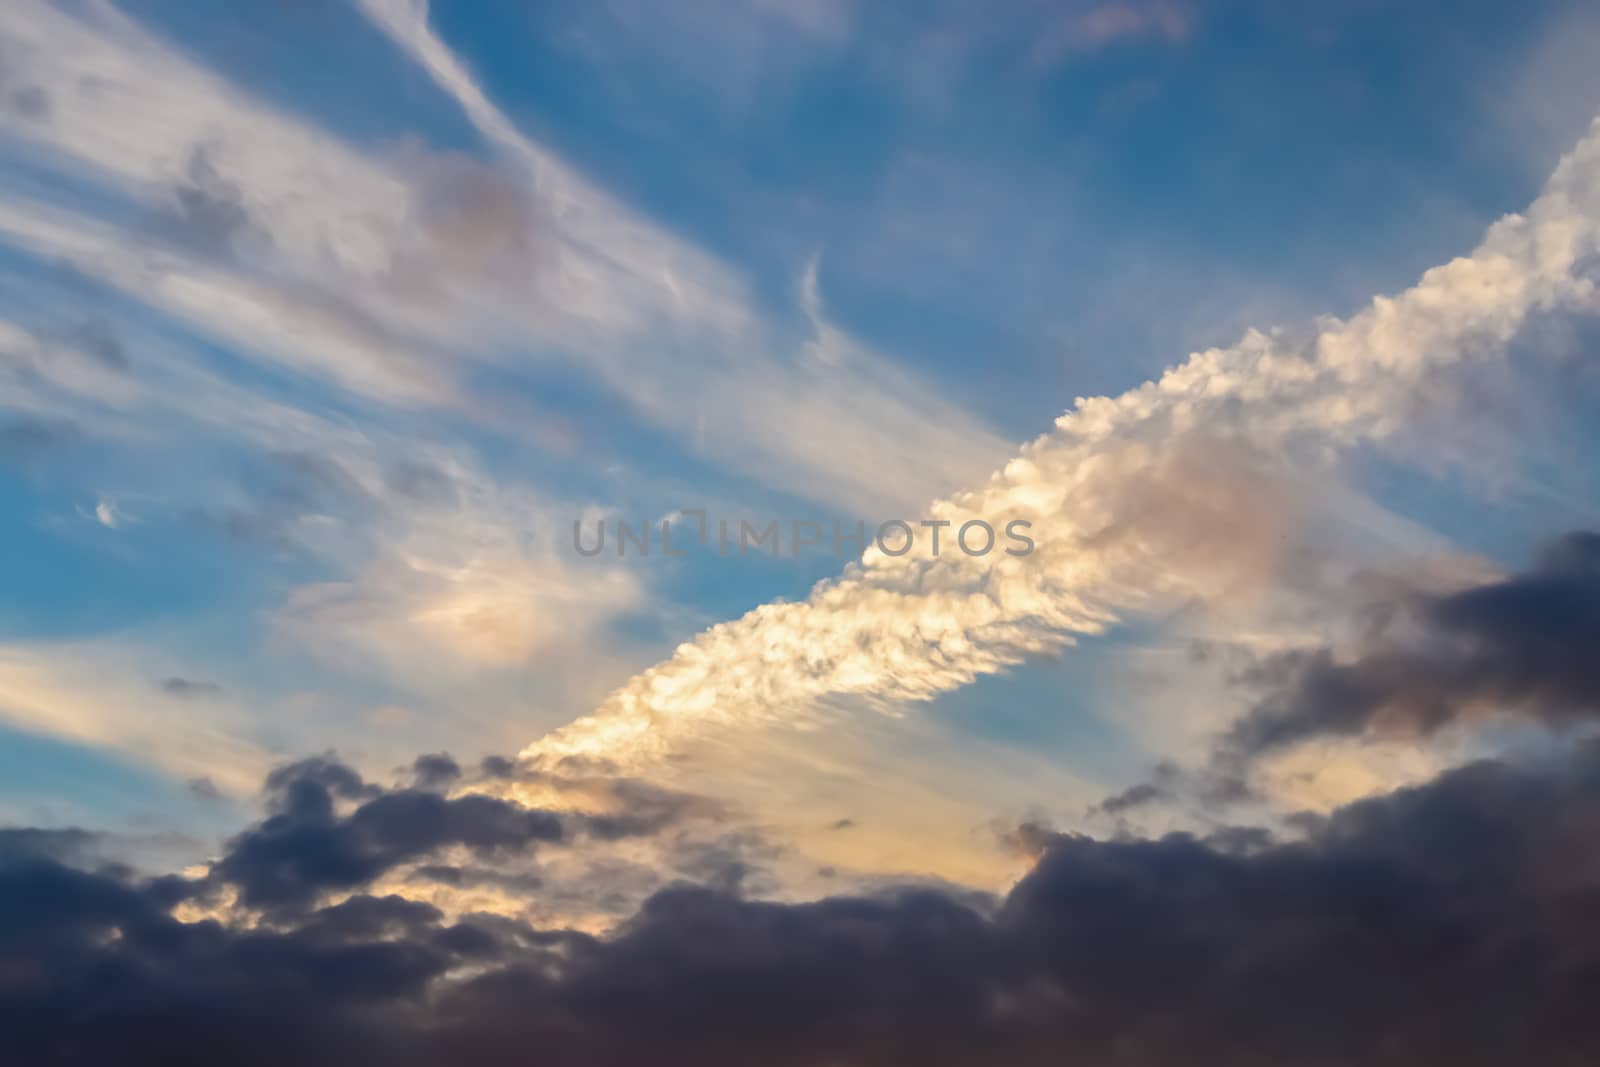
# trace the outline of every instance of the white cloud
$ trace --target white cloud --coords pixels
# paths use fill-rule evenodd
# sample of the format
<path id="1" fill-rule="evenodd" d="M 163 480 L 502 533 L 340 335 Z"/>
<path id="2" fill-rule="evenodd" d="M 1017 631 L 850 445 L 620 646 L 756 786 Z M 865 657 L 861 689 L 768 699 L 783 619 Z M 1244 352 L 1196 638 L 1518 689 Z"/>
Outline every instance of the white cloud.
<path id="1" fill-rule="evenodd" d="M 468 448 L 429 444 L 414 422 L 420 410 L 460 417 L 444 430 L 501 433 L 543 449 L 546 431 L 506 417 L 503 397 L 472 390 L 472 363 L 573 359 L 728 469 L 831 504 L 878 509 L 916 503 L 984 472 L 1006 444 L 885 360 L 865 353 L 849 369 L 825 373 L 763 321 L 734 272 L 603 194 L 514 130 L 429 34 L 409 39 L 506 158 L 491 163 L 406 145 L 363 149 L 247 93 L 104 3 L 72 7 L 22 0 L 0 11 L 0 46 L 8 85 L 27 85 L 49 103 L 45 116 L 0 113 L 0 241 L 41 263 L 62 264 L 127 298 L 102 301 L 129 357 L 119 368 L 77 352 L 64 332 L 81 313 L 81 294 L 36 273 L 7 280 L 0 404 L 57 420 L 145 459 L 139 485 L 117 487 L 169 516 L 199 516 L 232 530 L 252 529 L 305 555 L 322 574 L 267 611 L 271 630 L 349 673 L 441 699 L 444 687 L 545 663 L 552 675 L 577 675 L 585 704 L 624 674 L 610 650 L 564 656 L 616 615 L 646 607 L 643 583 L 619 570 L 569 566 L 551 552 L 550 520 L 584 508 L 488 473 Z M 238 466 L 278 466 L 301 456 L 331 482 L 279 516 Z M 418 460 L 443 470 L 456 495 L 448 502 L 414 500 L 388 483 L 390 472 Z M 521 722 L 543 722 L 523 688 L 495 690 L 488 715 L 515 709 Z M 92 516 L 109 527 L 127 516 L 110 497 Z"/>
<path id="2" fill-rule="evenodd" d="M 523 172 L 547 209 L 553 237 L 560 244 L 551 292 L 554 303 L 577 310 L 584 320 L 576 348 L 610 384 L 630 397 L 645 417 L 695 442 L 718 464 L 806 496 L 873 514 L 920 506 L 932 497 L 985 474 L 1005 455 L 1006 444 L 975 419 L 887 360 L 855 345 L 856 359 L 840 367 L 797 362 L 782 353 L 788 346 L 756 317 L 738 280 L 724 267 L 654 226 L 577 176 L 549 151 L 523 137 L 429 25 L 426 4 L 416 0 L 362 0 L 361 7 L 453 97 L 486 138 Z M 837 344 L 845 339 L 838 330 L 827 327 Z"/>
<path id="3" fill-rule="evenodd" d="M 97 503 L 94 512 L 95 519 L 103 526 L 110 529 L 118 529 L 126 520 L 125 516 L 119 510 L 114 500 L 107 497 L 101 497 Z"/>
<path id="4" fill-rule="evenodd" d="M 528 528 L 504 517 L 467 510 L 423 521 L 392 519 L 396 537 L 355 578 L 304 586 L 294 592 L 278 623 L 314 651 L 340 647 L 356 649 L 383 661 L 391 678 L 450 672 L 453 664 L 472 669 L 520 668 L 561 650 L 578 650 L 607 618 L 642 606 L 645 591 L 634 573 L 618 567 L 572 567 L 552 550 L 550 543 L 522 544 L 515 531 Z M 542 518 L 530 513 L 522 520 L 530 526 Z"/>
<path id="5" fill-rule="evenodd" d="M 113 217 L 92 218 L 80 202 L 0 169 L 0 238 L 47 260 L 64 260 L 228 347 L 389 406 L 452 409 L 492 422 L 496 398 L 474 395 L 462 385 L 462 365 L 493 360 L 572 360 L 629 401 L 637 413 L 733 471 L 822 502 L 870 510 L 914 506 L 981 475 L 1005 454 L 1005 444 L 957 406 L 880 358 L 836 370 L 795 361 L 798 345 L 766 321 L 735 272 L 604 194 L 516 130 L 428 26 L 420 3 L 367 3 L 364 8 L 461 106 L 503 160 L 495 166 L 410 145 L 362 151 L 248 95 L 104 5 L 77 12 L 33 0 L 18 0 L 0 20 L 8 77 L 50 99 L 48 122 L 8 113 L 0 125 L 14 158 L 129 201 Z M 502 418 L 501 432 L 521 432 Z"/>
<path id="6" fill-rule="evenodd" d="M 1472 254 L 1428 271 L 1411 290 L 1378 299 L 1347 321 L 1326 320 L 1308 351 L 1291 350 L 1256 332 L 1232 348 L 1206 351 L 1122 396 L 1083 399 L 985 486 L 936 504 L 932 513 L 950 521 L 1031 519 L 1040 546 L 1032 556 L 886 556 L 876 550 L 800 603 L 772 603 L 709 630 L 613 694 L 596 712 L 528 746 L 527 756 L 596 755 L 642 765 L 726 727 L 803 719 L 818 700 L 842 695 L 892 701 L 925 699 L 1104 627 L 1128 613 L 1223 598 L 1239 588 L 1270 584 L 1287 551 L 1314 542 L 1317 487 L 1342 449 L 1392 437 L 1433 380 L 1456 364 L 1498 357 L 1533 311 L 1580 305 L 1593 297 L 1595 283 L 1585 273 L 1600 247 L 1600 130 L 1600 125 L 1564 159 L 1527 213 L 1501 219 Z"/>

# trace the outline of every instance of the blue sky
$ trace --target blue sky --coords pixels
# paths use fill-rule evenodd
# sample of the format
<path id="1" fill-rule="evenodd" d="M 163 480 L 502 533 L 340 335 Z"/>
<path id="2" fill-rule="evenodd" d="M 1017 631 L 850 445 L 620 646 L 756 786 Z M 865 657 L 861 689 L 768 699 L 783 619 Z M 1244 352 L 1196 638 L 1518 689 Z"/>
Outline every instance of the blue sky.
<path id="1" fill-rule="evenodd" d="M 1600 107 L 1600 17 L 1585 3 L 1330 3 L 1310 12 L 1245 1 L 973 4 L 508 2 L 225 3 L 25 3 L 0 16 L 0 742 L 0 816 L 129 831 L 155 824 L 209 849 L 275 761 L 331 749 L 376 775 L 426 752 L 592 754 L 743 804 L 820 862 L 972 881 L 996 846 L 972 828 L 1042 809 L 1068 819 L 1158 762 L 1192 757 L 1242 702 L 1218 645 L 1242 656 L 1353 634 L 1373 582 L 1444 588 L 1518 567 L 1544 539 L 1595 520 L 1594 374 L 1578 263 L 1557 282 L 1544 259 L 1484 241 L 1492 223 L 1537 201 Z M 736 522 L 1029 515 L 1050 549 L 1034 570 L 834 558 L 580 558 L 568 543 L 573 521 L 656 522 L 695 507 Z M 1328 804 L 1456 759 L 1470 741 L 1420 758 L 1353 755 L 1335 783 L 1284 770 L 1275 804 Z M 1483 313 L 1434 318 L 1432 296 L 1400 297 L 1393 332 L 1371 301 L 1483 247 L 1446 293 L 1484 286 Z M 1212 348 L 1210 406 L 1146 407 L 1140 385 Z M 1342 393 L 1292 385 L 1286 353 L 1320 353 Z M 1505 253 L 1535 279 L 1525 290 L 1459 277 Z M 879 828 L 846 849 L 812 829 L 845 816 Z M 1120 409 L 1077 408 L 1078 397 L 1127 397 Z"/>

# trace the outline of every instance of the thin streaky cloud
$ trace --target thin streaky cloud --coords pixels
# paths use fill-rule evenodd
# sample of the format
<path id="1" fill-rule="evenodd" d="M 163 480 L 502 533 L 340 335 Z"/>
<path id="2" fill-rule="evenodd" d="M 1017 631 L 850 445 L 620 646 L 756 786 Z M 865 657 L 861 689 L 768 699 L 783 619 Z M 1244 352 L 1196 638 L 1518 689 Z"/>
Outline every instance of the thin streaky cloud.
<path id="1" fill-rule="evenodd" d="M 852 360 L 839 366 L 795 361 L 754 312 L 740 280 L 707 256 L 664 233 L 572 172 L 557 156 L 520 133 L 428 23 L 428 5 L 420 0 L 361 0 L 360 8 L 456 102 L 482 135 L 526 175 L 563 243 L 551 283 L 560 305 L 587 309 L 590 323 L 604 326 L 622 292 L 624 313 L 633 316 L 613 350 L 588 353 L 610 385 L 628 394 L 644 417 L 692 441 L 716 462 L 815 499 L 868 512 L 912 508 L 982 475 L 1009 450 L 1001 437 L 907 371 L 864 346 L 850 342 Z M 606 285 L 590 290 L 578 280 L 603 277 Z M 816 328 L 843 337 L 831 324 Z M 707 375 L 686 374 L 689 365 Z"/>

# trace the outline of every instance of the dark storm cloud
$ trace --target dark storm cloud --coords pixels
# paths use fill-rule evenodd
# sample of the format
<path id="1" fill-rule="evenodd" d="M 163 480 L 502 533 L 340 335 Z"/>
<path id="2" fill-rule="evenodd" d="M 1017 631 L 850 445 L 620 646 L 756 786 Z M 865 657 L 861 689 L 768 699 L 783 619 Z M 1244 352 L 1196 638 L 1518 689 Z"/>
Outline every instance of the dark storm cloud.
<path id="1" fill-rule="evenodd" d="M 715 816 L 720 810 L 701 798 L 630 780 L 567 782 L 616 811 L 600 814 L 535 810 L 505 799 L 473 793 L 452 797 L 446 791 L 463 773 L 454 758 L 439 752 L 418 757 L 406 774 L 412 785 L 388 790 L 369 782 L 330 753 L 277 768 L 268 775 L 264 790 L 269 817 L 232 839 L 198 891 L 232 885 L 244 905 L 283 917 L 306 913 L 329 895 L 358 890 L 402 866 L 419 863 L 418 879 L 449 884 L 532 886 L 525 869 L 506 874 L 492 870 L 494 860 L 525 859 L 540 846 L 584 840 L 610 841 L 658 835 L 692 816 Z M 728 873 L 758 852 L 754 843 L 726 837 L 682 849 L 686 864 Z M 464 849 L 479 862 L 459 869 L 429 860 L 448 849 Z M 754 867 L 738 867 L 741 878 Z"/>
<path id="2" fill-rule="evenodd" d="M 480 766 L 481 773 L 489 778 L 506 779 L 513 777 L 517 772 L 517 765 L 513 759 L 502 756 L 488 756 L 481 761 Z"/>
<path id="3" fill-rule="evenodd" d="M 1554 727 L 1594 721 L 1600 713 L 1600 534 L 1578 531 L 1548 546 L 1529 572 L 1448 595 L 1419 597 L 1394 607 L 1394 614 L 1357 658 L 1342 662 L 1325 649 L 1280 656 L 1259 665 L 1247 680 L 1267 687 L 1268 695 L 1230 733 L 1223 747 L 1232 758 L 1244 759 L 1318 736 L 1421 737 L 1458 723 L 1507 713 Z"/>
<path id="4" fill-rule="evenodd" d="M 461 767 L 450 755 L 443 753 L 419 755 L 413 762 L 412 771 L 415 782 L 419 788 L 434 789 L 446 788 L 461 777 Z"/>
<path id="5" fill-rule="evenodd" d="M 273 772 L 267 786 L 275 814 L 231 841 L 226 855 L 212 867 L 211 878 L 235 886 L 244 905 L 274 911 L 297 911 L 315 904 L 323 893 L 363 887 L 399 865 L 424 858 L 448 846 L 461 846 L 486 857 L 563 839 L 564 827 L 559 816 L 488 796 L 468 795 L 452 799 L 426 789 L 379 790 L 365 783 L 349 768 L 328 758 L 305 761 Z M 337 812 L 338 800 L 358 801 L 348 815 Z"/>
<path id="6" fill-rule="evenodd" d="M 235 837 L 205 878 L 141 880 L 119 866 L 90 870 L 93 839 L 39 830 L 0 832 L 0 1030 L 16 1063 L 389 1065 L 671 1067 L 1120 1064 L 1130 1067 L 1587 1065 L 1600 1061 L 1600 764 L 1600 743 L 1564 735 L 1559 756 L 1474 763 L 1417 786 L 1288 822 L 1292 838 L 1249 827 L 1223 827 L 1205 836 L 1090 838 L 1027 823 L 1007 836 L 1033 868 L 1002 900 L 930 886 L 788 904 L 748 899 L 768 886 L 772 844 L 740 830 L 689 841 L 672 829 L 704 802 L 577 764 L 553 770 L 497 759 L 480 765 L 485 780 L 534 780 L 596 800 L 607 815 L 552 814 L 491 797 L 443 793 L 463 772 L 447 755 L 420 757 L 403 788 L 380 789 L 330 755 L 278 768 L 266 780 L 267 818 Z M 1300 737 L 1390 731 L 1413 735 L 1502 708 L 1551 724 L 1578 721 L 1596 710 L 1593 668 L 1600 538 L 1577 534 L 1553 545 L 1526 575 L 1404 605 L 1406 625 L 1381 630 L 1361 659 L 1263 675 L 1279 688 L 1233 735 L 1234 751 L 1253 754 Z M 605 938 L 492 915 L 450 919 L 430 904 L 373 895 L 373 882 L 399 868 L 415 886 L 486 888 L 526 896 L 531 916 L 575 891 L 528 862 L 543 847 L 571 848 L 629 835 L 662 835 L 658 870 L 600 857 L 576 892 L 606 911 L 606 885 L 662 886 Z M 1148 784 L 1099 805 L 1114 816 L 1232 779 L 1160 766 Z M 262 916 L 256 925 L 175 921 L 171 909 L 184 900 L 217 901 L 224 885 Z"/>
<path id="7" fill-rule="evenodd" d="M 1423 785 L 1302 821 L 1304 837 L 1276 843 L 1257 832 L 1242 848 L 1185 836 L 1108 842 L 1032 828 L 1038 863 L 1004 900 L 986 906 L 935 889 L 792 904 L 757 902 L 711 888 L 666 888 L 605 939 L 486 916 L 451 922 L 429 904 L 363 895 L 253 928 L 175 922 L 168 911 L 194 884 L 82 871 L 33 849 L 0 856 L 0 1025 L 15 1063 L 224 1063 L 266 1067 L 381 1062 L 399 1067 L 549 1065 L 945 1065 L 1115 1063 L 1146 1067 L 1247 1064 L 1496 1067 L 1509 1063 L 1590 1064 L 1600 1053 L 1593 999 L 1600 990 L 1600 867 L 1589 861 L 1600 841 L 1600 749 L 1586 745 L 1549 764 L 1476 763 Z M 358 795 L 361 787 L 319 763 L 284 778 Z M 229 858 L 252 851 L 271 819 L 237 841 Z M 442 875 L 471 882 L 481 871 Z"/>
<path id="8" fill-rule="evenodd" d="M 291 811 L 298 806 L 320 811 L 326 808 L 331 810 L 332 800 L 366 800 L 381 795 L 383 791 L 378 785 L 366 783 L 358 772 L 342 762 L 331 752 L 320 756 L 310 757 L 278 767 L 269 772 L 263 787 L 270 806 L 277 812 Z"/>
<path id="9" fill-rule="evenodd" d="M 0 862 L 14 862 L 20 859 L 47 859 L 68 861 L 83 857 L 99 841 L 99 835 L 82 829 L 0 828 Z"/>

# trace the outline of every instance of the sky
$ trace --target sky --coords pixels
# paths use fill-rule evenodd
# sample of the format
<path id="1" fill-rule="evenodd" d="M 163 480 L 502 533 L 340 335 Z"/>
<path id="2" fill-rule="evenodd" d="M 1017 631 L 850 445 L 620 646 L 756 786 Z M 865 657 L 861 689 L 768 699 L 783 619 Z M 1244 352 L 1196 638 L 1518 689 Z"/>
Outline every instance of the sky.
<path id="1" fill-rule="evenodd" d="M 280 0 L 11 0 L 0 12 L 0 1016 L 35 1062 L 507 1063 L 536 1045 L 555 1063 L 1365 1063 L 1592 1062 L 1600 1036 L 1584 1016 L 1600 954 L 1590 924 L 1600 707 L 1600 363 L 1600 10 L 1580 1 L 1282 5 L 1260 0 L 682 0 Z"/>

